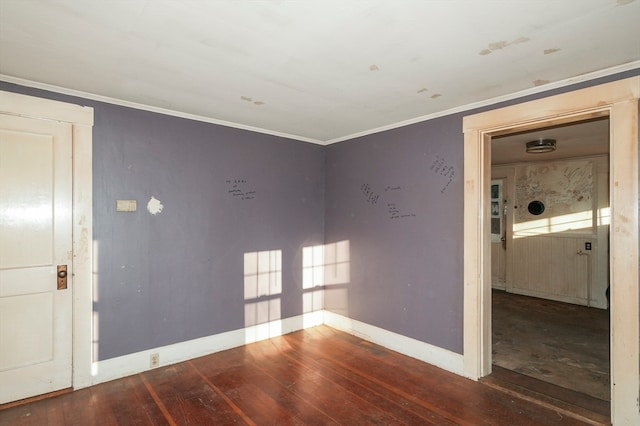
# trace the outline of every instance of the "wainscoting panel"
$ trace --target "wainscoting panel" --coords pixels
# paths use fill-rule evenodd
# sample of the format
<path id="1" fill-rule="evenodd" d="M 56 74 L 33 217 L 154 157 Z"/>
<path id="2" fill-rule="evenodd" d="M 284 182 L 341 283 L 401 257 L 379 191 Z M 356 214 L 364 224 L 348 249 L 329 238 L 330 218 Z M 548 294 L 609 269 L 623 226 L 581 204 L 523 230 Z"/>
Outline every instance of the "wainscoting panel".
<path id="1" fill-rule="evenodd" d="M 589 277 L 591 252 L 585 249 L 585 244 L 590 243 L 594 239 L 583 237 L 533 236 L 514 238 L 513 245 L 513 252 L 514 272 L 512 282 L 508 284 L 507 290 L 511 292 L 583 305 L 587 305 L 589 297 Z"/>

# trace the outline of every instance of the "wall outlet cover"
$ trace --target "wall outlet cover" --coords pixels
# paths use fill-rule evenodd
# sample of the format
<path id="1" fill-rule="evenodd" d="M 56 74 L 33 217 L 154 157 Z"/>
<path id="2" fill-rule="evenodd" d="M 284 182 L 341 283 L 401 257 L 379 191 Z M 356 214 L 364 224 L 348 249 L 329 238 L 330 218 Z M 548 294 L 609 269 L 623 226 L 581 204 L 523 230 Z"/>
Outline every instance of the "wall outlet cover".
<path id="1" fill-rule="evenodd" d="M 157 353 L 152 353 L 150 356 L 150 368 L 155 368 L 159 366 L 159 354 Z"/>

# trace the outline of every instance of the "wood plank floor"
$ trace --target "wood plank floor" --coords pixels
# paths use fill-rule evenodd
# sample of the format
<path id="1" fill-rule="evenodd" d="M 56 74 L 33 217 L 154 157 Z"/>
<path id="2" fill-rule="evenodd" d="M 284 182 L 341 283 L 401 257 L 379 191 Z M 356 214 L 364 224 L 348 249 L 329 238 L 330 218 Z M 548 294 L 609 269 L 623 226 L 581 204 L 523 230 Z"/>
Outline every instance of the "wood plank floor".
<path id="1" fill-rule="evenodd" d="M 492 358 L 493 364 L 552 384 L 577 391 L 605 401 L 609 405 L 611 389 L 610 382 L 609 311 L 600 309 L 510 293 L 493 289 L 492 294 Z"/>
<path id="2" fill-rule="evenodd" d="M 493 365 L 493 370 L 492 374 L 481 379 L 483 383 L 502 390 L 510 394 L 515 394 L 522 398 L 533 400 L 538 404 L 548 406 L 561 413 L 569 413 L 573 416 L 597 425 L 610 424 L 610 403 L 580 392 L 575 391 L 522 374 Z"/>
<path id="3" fill-rule="evenodd" d="M 174 365 L 164 367 L 92 387 L 21 405 L 0 408 L 0 425 L 218 425 L 237 424 L 260 425 L 377 425 L 575 425 L 590 424 L 478 382 L 471 381 L 323 325 Z"/>

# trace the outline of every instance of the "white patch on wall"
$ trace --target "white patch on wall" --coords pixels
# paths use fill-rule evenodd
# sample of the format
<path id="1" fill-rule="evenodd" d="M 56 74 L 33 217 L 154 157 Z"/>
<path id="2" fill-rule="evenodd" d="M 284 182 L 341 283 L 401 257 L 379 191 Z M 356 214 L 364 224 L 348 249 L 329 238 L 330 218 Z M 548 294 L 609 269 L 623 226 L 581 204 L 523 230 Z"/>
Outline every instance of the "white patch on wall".
<path id="1" fill-rule="evenodd" d="M 164 206 L 162 204 L 159 200 L 152 196 L 147 205 L 147 209 L 152 215 L 156 215 L 162 212 Z"/>

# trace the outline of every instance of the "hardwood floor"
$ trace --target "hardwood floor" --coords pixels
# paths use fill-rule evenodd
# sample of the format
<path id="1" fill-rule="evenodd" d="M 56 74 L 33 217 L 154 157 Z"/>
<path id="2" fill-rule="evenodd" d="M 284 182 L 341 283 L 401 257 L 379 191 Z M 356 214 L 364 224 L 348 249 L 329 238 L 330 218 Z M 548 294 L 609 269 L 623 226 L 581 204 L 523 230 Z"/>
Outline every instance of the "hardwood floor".
<path id="1" fill-rule="evenodd" d="M 389 425 L 576 425 L 589 424 L 567 415 L 480 383 L 469 380 L 325 326 L 320 326 L 173 365 L 164 367 L 92 387 L 21 405 L 0 407 L 0 425 L 217 425 L 238 424 L 261 425 L 325 425 L 329 424 L 362 425 L 380 424 Z"/>
<path id="2" fill-rule="evenodd" d="M 610 424 L 610 403 L 594 397 L 559 386 L 519 373 L 494 365 L 492 374 L 481 379 L 481 381 L 489 386 L 494 387 L 510 394 L 514 394 L 521 398 L 529 399 L 537 403 L 551 408 L 561 413 L 570 413 L 571 416 L 580 418 L 593 424 Z"/>

